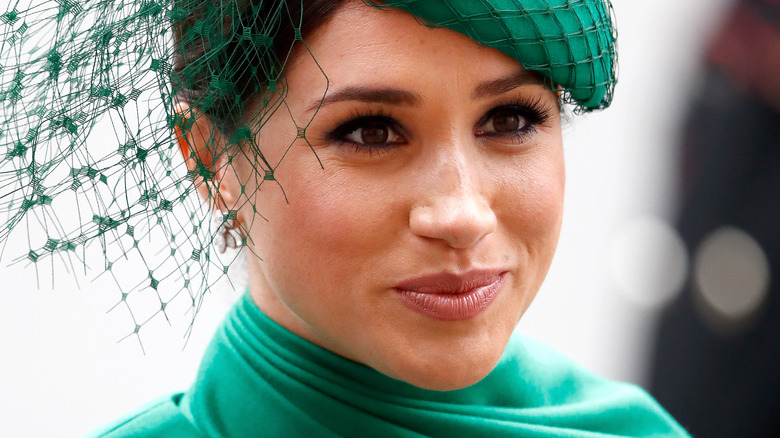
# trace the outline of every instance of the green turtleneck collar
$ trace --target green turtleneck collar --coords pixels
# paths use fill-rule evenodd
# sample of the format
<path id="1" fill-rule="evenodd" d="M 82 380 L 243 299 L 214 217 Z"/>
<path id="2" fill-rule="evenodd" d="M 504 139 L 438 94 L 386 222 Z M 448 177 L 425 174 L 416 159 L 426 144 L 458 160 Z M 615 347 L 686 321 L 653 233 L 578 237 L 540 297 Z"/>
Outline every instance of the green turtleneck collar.
<path id="1" fill-rule="evenodd" d="M 648 394 L 633 386 L 609 381 L 584 370 L 563 356 L 536 342 L 521 336 L 514 337 L 496 368 L 484 379 L 471 387 L 447 392 L 424 390 L 386 376 L 368 367 L 338 356 L 303 339 L 283 328 L 262 313 L 247 294 L 239 300 L 217 333 L 203 361 L 197 382 L 181 401 L 182 412 L 204 436 L 249 438 L 255 436 L 314 437 L 390 437 L 451 436 L 470 437 L 521 436 L 525 437 L 664 436 L 688 436 Z"/>

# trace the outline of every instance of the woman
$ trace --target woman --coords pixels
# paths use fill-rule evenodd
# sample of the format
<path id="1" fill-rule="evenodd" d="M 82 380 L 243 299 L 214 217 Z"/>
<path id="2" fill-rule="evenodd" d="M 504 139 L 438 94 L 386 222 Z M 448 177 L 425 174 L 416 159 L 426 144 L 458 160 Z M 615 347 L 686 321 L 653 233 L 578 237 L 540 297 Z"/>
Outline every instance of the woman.
<path id="1" fill-rule="evenodd" d="M 602 2 L 391 2 L 379 5 L 346 0 L 216 5 L 207 2 L 173 7 L 175 45 L 173 83 L 177 97 L 173 120 L 179 145 L 199 192 L 230 228 L 227 240 L 239 240 L 248 253 L 249 286 L 216 335 L 192 390 L 163 400 L 102 431 L 97 436 L 627 436 L 687 436 L 683 429 L 641 390 L 595 377 L 547 348 L 511 333 L 542 283 L 553 256 L 560 228 L 564 181 L 560 116 L 561 92 L 587 110 L 608 106 L 615 79 L 608 7 Z"/>

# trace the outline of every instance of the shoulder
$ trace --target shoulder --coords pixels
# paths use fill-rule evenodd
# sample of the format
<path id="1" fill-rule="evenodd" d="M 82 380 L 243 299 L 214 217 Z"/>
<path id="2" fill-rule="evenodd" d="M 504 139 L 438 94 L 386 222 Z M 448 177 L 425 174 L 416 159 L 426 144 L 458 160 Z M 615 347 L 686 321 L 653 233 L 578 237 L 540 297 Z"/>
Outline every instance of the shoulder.
<path id="1" fill-rule="evenodd" d="M 593 373 L 558 351 L 526 336 L 514 335 L 500 364 L 504 368 L 504 372 L 512 374 L 519 387 L 528 389 L 522 391 L 523 405 L 532 409 L 536 408 L 548 415 L 564 415 L 577 429 L 605 432 L 621 436 L 650 436 L 689 437 L 684 429 L 644 390 L 636 385 L 610 380 Z"/>
<path id="2" fill-rule="evenodd" d="M 549 346 L 527 336 L 515 334 L 508 345 L 499 365 L 507 372 L 523 380 L 540 396 L 544 398 L 540 403 L 569 403 L 601 397 L 609 397 L 617 393 L 627 392 L 643 398 L 650 396 L 637 386 L 607 379 L 592 372 L 562 353 Z"/>
<path id="3" fill-rule="evenodd" d="M 179 405 L 183 394 L 177 394 L 165 397 L 148 404 L 129 415 L 111 424 L 88 436 L 90 438 L 152 438 L 156 437 L 177 438 L 195 438 L 201 436 L 188 419 L 183 415 Z"/>

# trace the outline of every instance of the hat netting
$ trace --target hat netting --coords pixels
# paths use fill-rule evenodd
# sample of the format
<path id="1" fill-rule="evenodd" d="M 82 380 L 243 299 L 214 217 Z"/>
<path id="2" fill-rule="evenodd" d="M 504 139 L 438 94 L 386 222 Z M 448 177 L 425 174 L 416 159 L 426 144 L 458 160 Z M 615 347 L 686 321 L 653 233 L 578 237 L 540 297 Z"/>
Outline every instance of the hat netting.
<path id="1" fill-rule="evenodd" d="M 186 137 L 195 117 L 208 116 L 256 167 L 257 185 L 278 184 L 273 174 L 279 163 L 268 162 L 254 141 L 265 120 L 276 110 L 284 107 L 283 72 L 292 52 L 290 46 L 299 41 L 295 56 L 315 56 L 305 47 L 307 9 L 340 2 L 319 0 L 55 0 L 14 0 L 0 15 L 0 263 L 24 263 L 41 275 L 54 275 L 54 266 L 64 266 L 72 273 L 111 276 L 116 282 L 116 307 L 125 309 L 131 320 L 129 335 L 136 335 L 151 318 L 168 318 L 173 300 L 185 301 L 193 319 L 208 289 L 221 278 L 227 277 L 239 251 L 222 251 L 227 241 L 246 247 L 246 229 L 220 232 L 234 224 L 234 209 L 216 214 L 195 192 L 199 184 L 215 185 L 215 162 L 230 167 L 236 147 L 214 148 L 206 155 L 183 148 L 194 164 L 192 172 L 184 165 L 178 139 Z M 371 6 L 403 9 L 418 17 L 424 25 L 447 27 L 512 56 L 528 69 L 539 71 L 581 111 L 604 108 L 610 104 L 616 79 L 615 33 L 609 0 L 392 0 Z M 264 97 L 256 114 L 244 114 L 244 102 L 260 92 Z M 296 121 L 295 141 L 306 142 L 306 123 Z M 251 193 L 239 201 L 251 203 Z M 262 208 L 257 207 L 258 220 L 262 220 Z"/>

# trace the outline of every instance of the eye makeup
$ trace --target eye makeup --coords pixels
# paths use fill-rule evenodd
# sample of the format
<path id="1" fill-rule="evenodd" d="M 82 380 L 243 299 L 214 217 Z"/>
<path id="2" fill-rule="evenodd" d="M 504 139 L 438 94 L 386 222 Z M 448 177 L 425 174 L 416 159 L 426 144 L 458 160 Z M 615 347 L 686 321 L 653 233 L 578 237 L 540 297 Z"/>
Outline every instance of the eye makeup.
<path id="1" fill-rule="evenodd" d="M 355 152 L 383 152 L 408 144 L 410 140 L 401 122 L 381 109 L 355 110 L 345 121 L 335 123 L 336 127 L 327 132 L 324 137 L 326 141 L 341 145 L 354 147 Z M 553 106 L 542 102 L 542 96 L 533 98 L 523 97 L 512 99 L 491 108 L 475 123 L 473 130 L 475 137 L 488 140 L 508 140 L 513 143 L 522 143 L 535 133 L 537 127 L 546 123 L 552 115 Z"/>

